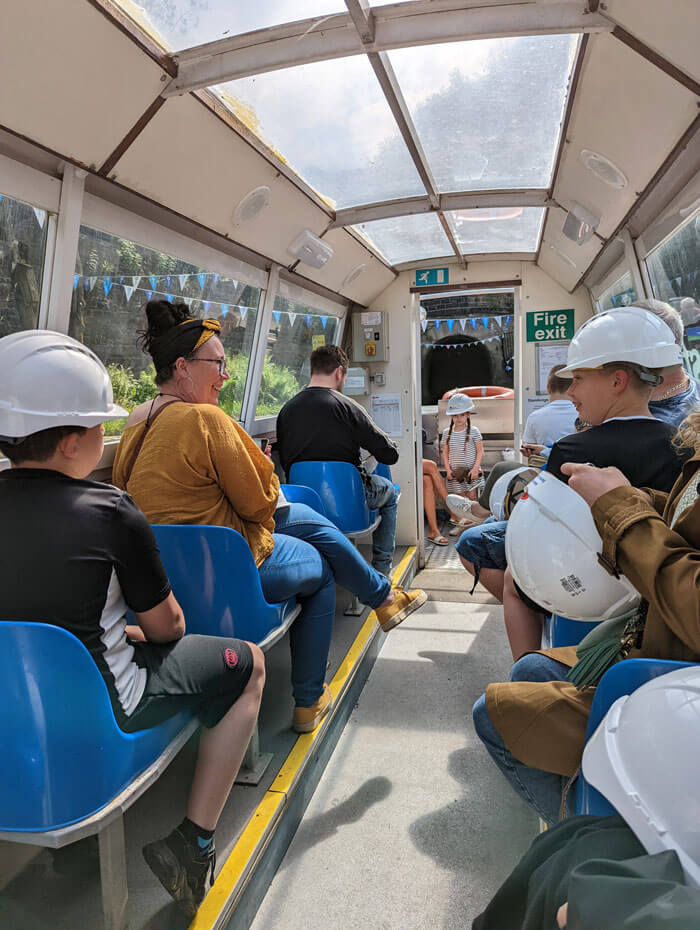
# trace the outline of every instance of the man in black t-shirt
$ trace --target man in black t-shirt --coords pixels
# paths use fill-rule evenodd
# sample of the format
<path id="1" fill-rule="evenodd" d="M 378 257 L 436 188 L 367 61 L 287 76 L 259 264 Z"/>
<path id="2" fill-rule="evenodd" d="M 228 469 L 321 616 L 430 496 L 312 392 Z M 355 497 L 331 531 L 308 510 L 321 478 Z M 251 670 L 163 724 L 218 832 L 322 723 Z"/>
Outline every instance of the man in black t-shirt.
<path id="1" fill-rule="evenodd" d="M 152 727 L 187 709 L 203 723 L 197 768 L 185 819 L 168 837 L 143 847 L 146 861 L 183 910 L 193 916 L 213 875 L 215 860 L 213 832 L 240 765 L 257 717 L 264 678 L 264 659 L 257 646 L 237 639 L 185 635 L 185 619 L 170 587 L 150 525 L 125 491 L 86 478 L 99 463 L 103 449 L 104 422 L 125 416 L 128 412 L 114 404 L 109 376 L 99 359 L 86 347 L 67 336 L 33 330 L 0 338 L 0 452 L 9 458 L 13 467 L 0 473 L 0 621 L 39 621 L 62 627 L 81 640 L 95 662 L 105 682 L 118 726 L 127 732 Z M 126 626 L 127 607 L 132 609 L 138 625 Z"/>
<path id="2" fill-rule="evenodd" d="M 373 568 L 385 575 L 390 576 L 394 549 L 397 506 L 397 494 L 392 482 L 376 474 L 367 474 L 361 465 L 360 450 L 365 448 L 380 464 L 392 465 L 398 461 L 397 447 L 383 431 L 379 429 L 362 406 L 341 393 L 346 382 L 349 360 L 345 352 L 337 346 L 323 346 L 313 351 L 310 360 L 310 381 L 307 387 L 284 405 L 277 418 L 277 441 L 281 464 L 288 478 L 293 463 L 307 461 L 343 461 L 355 465 L 362 475 L 368 507 L 379 510 L 381 522 L 373 534 Z"/>

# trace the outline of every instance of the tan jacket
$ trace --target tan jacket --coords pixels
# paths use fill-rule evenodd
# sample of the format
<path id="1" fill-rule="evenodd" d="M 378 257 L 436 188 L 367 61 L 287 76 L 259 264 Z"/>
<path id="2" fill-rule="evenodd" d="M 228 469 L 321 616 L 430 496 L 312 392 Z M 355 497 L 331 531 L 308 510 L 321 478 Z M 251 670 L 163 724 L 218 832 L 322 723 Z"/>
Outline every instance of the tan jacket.
<path id="1" fill-rule="evenodd" d="M 700 453 L 685 463 L 679 478 L 669 494 L 649 490 L 653 505 L 638 488 L 623 487 L 609 491 L 594 504 L 592 512 L 603 541 L 603 553 L 634 585 L 650 603 L 641 648 L 630 653 L 630 658 L 643 657 L 700 662 L 700 499 L 696 499 L 680 516 L 673 529 L 669 528 L 679 499 L 690 483 L 700 481 Z M 568 776 L 576 771 L 580 763 L 587 721 L 594 692 L 592 688 L 580 693 L 568 682 L 516 682 L 490 684 L 486 693 L 488 714 L 509 750 L 520 761 L 532 767 Z M 576 663 L 575 646 L 549 650 L 545 653 L 570 666 Z"/>
<path id="2" fill-rule="evenodd" d="M 222 410 L 213 405 L 176 402 L 168 405 L 153 423 L 140 451 L 126 488 L 152 524 L 207 524 L 232 527 L 244 536 L 258 567 L 273 550 L 274 514 L 279 492 L 279 482 L 272 463 L 247 433 Z M 124 429 L 113 467 L 113 483 L 124 488 L 125 468 L 145 427 L 145 420 Z"/>

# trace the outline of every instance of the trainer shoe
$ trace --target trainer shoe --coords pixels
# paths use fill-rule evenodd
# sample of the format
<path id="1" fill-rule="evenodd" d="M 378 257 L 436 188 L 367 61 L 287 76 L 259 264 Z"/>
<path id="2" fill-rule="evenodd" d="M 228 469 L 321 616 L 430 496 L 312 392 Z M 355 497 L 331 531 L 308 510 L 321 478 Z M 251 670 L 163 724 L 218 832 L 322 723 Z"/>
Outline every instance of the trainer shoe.
<path id="1" fill-rule="evenodd" d="M 461 519 L 465 519 L 475 524 L 481 524 L 486 518 L 475 515 L 472 511 L 472 507 L 475 502 L 458 494 L 448 494 L 446 500 L 447 505 L 451 512 L 457 517 Z"/>
<path id="2" fill-rule="evenodd" d="M 324 689 L 322 694 L 312 706 L 308 707 L 304 707 L 296 706 L 294 710 L 293 724 L 293 728 L 296 732 L 305 733 L 313 731 L 328 712 L 332 705 L 332 696 L 328 685 L 324 683 Z"/>
<path id="3" fill-rule="evenodd" d="M 416 589 L 405 591 L 401 586 L 394 586 L 392 589 L 394 593 L 394 601 L 388 605 L 376 608 L 375 613 L 383 631 L 388 632 L 399 624 L 413 612 L 422 606 L 427 601 L 427 594 L 422 589 Z"/>
<path id="4" fill-rule="evenodd" d="M 189 843 L 177 827 L 169 836 L 144 846 L 142 852 L 145 861 L 163 886 L 175 900 L 179 908 L 190 918 L 194 917 L 209 887 L 213 884 L 216 855 L 213 842 L 204 854 Z"/>

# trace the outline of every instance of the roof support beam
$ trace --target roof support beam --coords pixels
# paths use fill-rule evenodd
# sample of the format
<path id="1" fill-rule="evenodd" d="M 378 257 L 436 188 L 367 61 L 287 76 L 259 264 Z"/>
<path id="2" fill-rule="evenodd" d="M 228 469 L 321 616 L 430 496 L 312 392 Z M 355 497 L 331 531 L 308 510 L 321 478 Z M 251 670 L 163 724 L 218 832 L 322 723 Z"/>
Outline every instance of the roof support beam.
<path id="1" fill-rule="evenodd" d="M 193 90 L 251 75 L 311 62 L 361 54 L 367 52 L 378 53 L 397 48 L 488 38 L 533 35 L 612 32 L 615 24 L 599 14 L 587 12 L 580 0 L 557 0 L 553 2 L 507 3 L 491 4 L 486 0 L 468 0 L 457 9 L 429 0 L 414 0 L 368 11 L 365 0 L 346 0 L 353 12 L 309 19 L 222 39 L 177 53 L 178 73 L 162 93 L 166 97 L 180 95 Z M 370 36 L 373 25 L 374 39 L 365 41 L 364 36 Z"/>
<path id="2" fill-rule="evenodd" d="M 369 45 L 375 41 L 375 24 L 374 15 L 368 4 L 367 0 L 345 0 L 347 8 L 362 42 Z"/>
<path id="3" fill-rule="evenodd" d="M 612 35 L 639 55 L 696 95 L 700 96 L 700 83 L 651 48 L 619 25 L 614 24 Z"/>
<path id="4" fill-rule="evenodd" d="M 448 212 L 456 210 L 497 208 L 504 207 L 547 207 L 555 205 L 548 195 L 548 191 L 543 189 L 529 189 L 525 190 L 496 190 L 455 192 L 439 195 L 437 208 L 433 207 L 428 196 L 409 197 L 337 210 L 331 228 L 355 225 L 380 219 L 433 212 L 435 209 Z"/>
<path id="5" fill-rule="evenodd" d="M 438 218 L 449 241 L 460 263 L 466 270 L 467 266 L 467 263 L 447 218 L 443 212 L 438 211 Z"/>

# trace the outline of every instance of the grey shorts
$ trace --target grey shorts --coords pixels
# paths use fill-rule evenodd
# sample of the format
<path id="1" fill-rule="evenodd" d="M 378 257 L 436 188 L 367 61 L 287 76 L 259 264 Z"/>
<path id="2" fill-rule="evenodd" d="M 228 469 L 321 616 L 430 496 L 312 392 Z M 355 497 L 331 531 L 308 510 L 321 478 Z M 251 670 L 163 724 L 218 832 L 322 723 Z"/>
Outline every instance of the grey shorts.
<path id="1" fill-rule="evenodd" d="M 183 711 L 190 711 L 207 729 L 215 726 L 240 696 L 248 683 L 253 667 L 252 653 L 248 644 L 240 639 L 190 634 L 170 644 L 134 643 L 135 661 L 148 672 L 145 692 L 132 714 L 118 720 L 121 729 L 127 732 L 151 728 Z"/>

